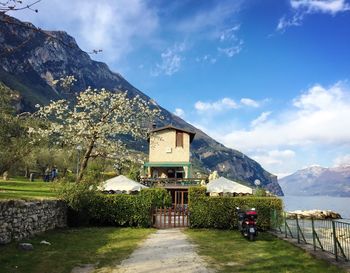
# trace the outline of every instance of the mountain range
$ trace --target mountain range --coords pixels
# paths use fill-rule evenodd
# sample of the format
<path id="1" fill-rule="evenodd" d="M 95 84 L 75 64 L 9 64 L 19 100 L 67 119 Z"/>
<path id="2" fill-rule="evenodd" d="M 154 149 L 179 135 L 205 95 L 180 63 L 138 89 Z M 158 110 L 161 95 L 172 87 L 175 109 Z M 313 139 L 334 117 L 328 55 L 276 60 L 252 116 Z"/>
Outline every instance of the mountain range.
<path id="1" fill-rule="evenodd" d="M 260 164 L 237 150 L 228 148 L 216 141 L 200 130 L 158 105 L 149 97 L 133 86 L 118 73 L 112 72 L 105 63 L 92 60 L 88 54 L 79 48 L 74 38 L 63 31 L 48 31 L 42 30 L 27 22 L 23 22 L 4 14 L 0 14 L 0 81 L 9 87 L 21 93 L 21 101 L 18 107 L 18 111 L 33 111 L 36 104 L 44 105 L 53 100 L 62 98 L 73 99 L 76 94 L 90 86 L 97 89 L 102 88 L 115 92 L 127 91 L 130 97 L 138 95 L 145 100 L 149 101 L 161 110 L 164 120 L 160 121 L 160 125 L 172 124 L 174 126 L 194 131 L 196 135 L 191 147 L 192 161 L 195 168 L 207 171 L 217 170 L 220 175 L 243 182 L 247 185 L 253 186 L 256 179 L 260 180 L 262 186 L 277 195 L 283 195 L 276 176 L 263 169 Z M 78 80 L 69 92 L 53 84 L 53 80 L 72 74 Z M 129 140 L 128 146 L 134 149 L 146 153 L 147 142 Z"/>
<path id="2" fill-rule="evenodd" d="M 315 196 L 319 195 L 328 196 L 333 196 L 350 197 L 350 165 L 344 165 L 335 167 L 326 168 L 318 166 L 312 166 L 298 171 L 290 175 L 278 180 L 283 190 L 286 195 L 294 195 Z"/>

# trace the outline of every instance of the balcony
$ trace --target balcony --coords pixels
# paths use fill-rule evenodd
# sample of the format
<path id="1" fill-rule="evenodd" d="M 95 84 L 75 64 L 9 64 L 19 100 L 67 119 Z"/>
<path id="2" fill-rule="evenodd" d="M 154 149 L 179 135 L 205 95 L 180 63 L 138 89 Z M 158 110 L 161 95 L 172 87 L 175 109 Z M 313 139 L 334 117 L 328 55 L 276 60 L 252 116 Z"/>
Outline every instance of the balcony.
<path id="1" fill-rule="evenodd" d="M 193 186 L 200 185 L 202 180 L 203 179 L 197 178 L 140 178 L 140 183 L 146 186 L 151 187 L 160 187 L 169 189 L 174 188 L 188 188 L 189 186 Z"/>

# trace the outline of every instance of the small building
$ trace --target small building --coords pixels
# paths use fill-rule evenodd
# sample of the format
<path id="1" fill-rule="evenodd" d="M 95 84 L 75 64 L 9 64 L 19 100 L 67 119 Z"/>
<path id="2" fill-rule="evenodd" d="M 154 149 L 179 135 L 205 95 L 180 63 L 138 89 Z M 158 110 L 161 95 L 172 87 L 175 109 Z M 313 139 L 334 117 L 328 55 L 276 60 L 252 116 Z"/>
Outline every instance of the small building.
<path id="1" fill-rule="evenodd" d="M 178 128 L 170 125 L 158 128 L 154 128 L 150 131 L 149 138 L 149 162 L 144 163 L 144 167 L 147 168 L 148 178 L 173 178 L 177 179 L 190 178 L 192 177 L 191 171 L 192 169 L 190 159 L 190 145 L 194 139 L 195 133 L 187 130 Z"/>

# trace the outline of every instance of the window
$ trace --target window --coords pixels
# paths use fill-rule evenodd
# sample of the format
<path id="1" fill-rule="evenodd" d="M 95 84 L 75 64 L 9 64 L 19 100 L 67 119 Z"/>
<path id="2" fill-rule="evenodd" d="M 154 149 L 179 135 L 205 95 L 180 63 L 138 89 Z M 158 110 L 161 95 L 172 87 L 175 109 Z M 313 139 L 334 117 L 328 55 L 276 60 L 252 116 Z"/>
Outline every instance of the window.
<path id="1" fill-rule="evenodd" d="M 176 145 L 174 146 L 179 147 L 183 147 L 183 132 L 176 131 Z"/>

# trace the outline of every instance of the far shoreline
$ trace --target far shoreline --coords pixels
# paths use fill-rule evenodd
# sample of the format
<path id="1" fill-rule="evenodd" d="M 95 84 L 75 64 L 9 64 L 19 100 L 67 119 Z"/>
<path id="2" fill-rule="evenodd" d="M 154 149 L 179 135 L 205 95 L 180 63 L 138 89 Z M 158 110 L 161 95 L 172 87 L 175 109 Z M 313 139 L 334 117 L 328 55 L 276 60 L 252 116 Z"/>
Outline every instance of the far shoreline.
<path id="1" fill-rule="evenodd" d="M 284 205 L 284 211 L 309 210 L 330 210 L 339 213 L 343 219 L 350 219 L 350 208 L 348 204 L 350 204 L 350 197 L 326 196 L 317 195 L 307 196 L 286 195 L 281 197 L 283 201 Z"/>

